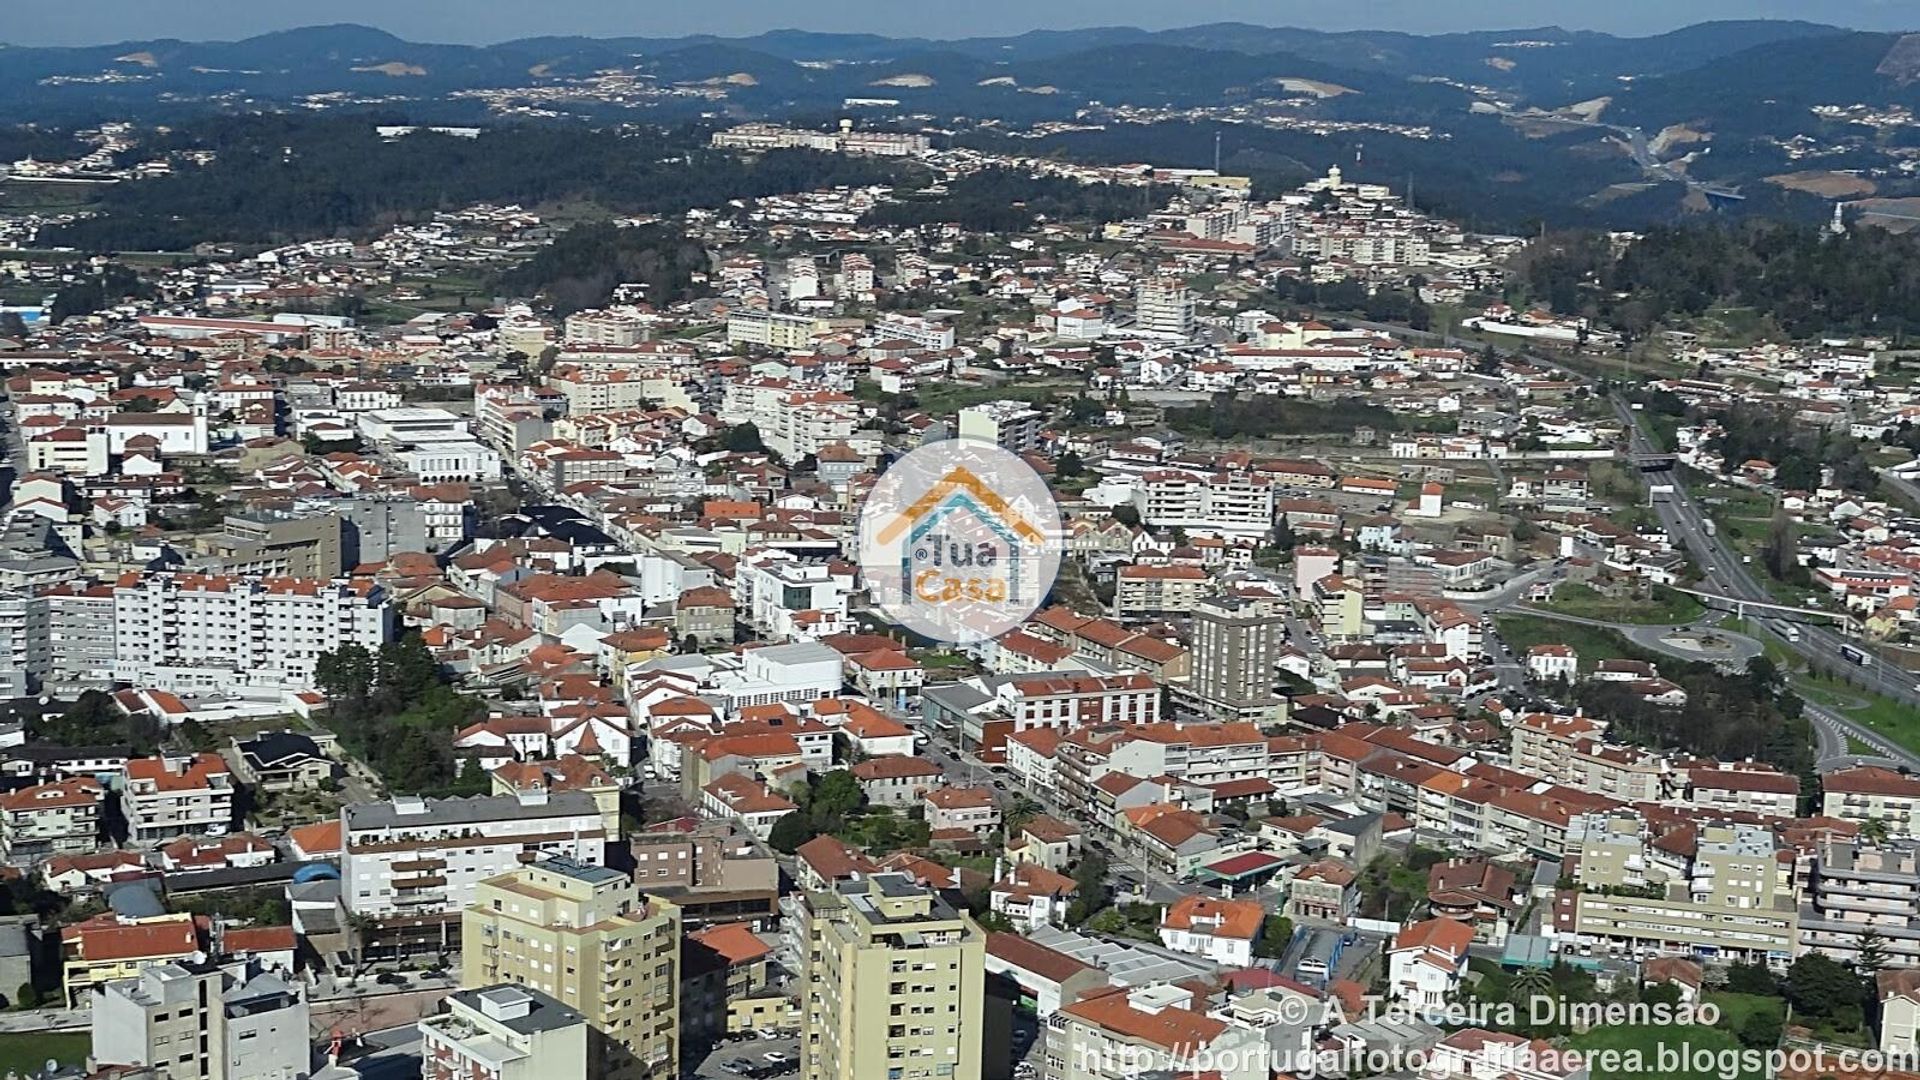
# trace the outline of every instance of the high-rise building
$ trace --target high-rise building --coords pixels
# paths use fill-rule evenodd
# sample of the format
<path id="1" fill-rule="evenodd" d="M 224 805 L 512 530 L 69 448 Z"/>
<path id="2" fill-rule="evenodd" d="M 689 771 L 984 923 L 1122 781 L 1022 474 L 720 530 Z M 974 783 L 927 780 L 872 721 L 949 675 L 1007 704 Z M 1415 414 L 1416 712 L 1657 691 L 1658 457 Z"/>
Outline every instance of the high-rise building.
<path id="1" fill-rule="evenodd" d="M 1136 325 L 1140 330 L 1152 333 L 1184 337 L 1191 336 L 1194 319 L 1194 307 L 1191 294 L 1183 280 L 1176 278 L 1158 278 L 1141 282 L 1136 291 Z"/>
<path id="2" fill-rule="evenodd" d="M 505 983 L 536 989 L 579 1011 L 593 1030 L 588 1047 L 589 1076 L 629 1080 L 664 1080 L 678 1075 L 680 914 L 676 906 L 643 894 L 624 872 L 562 858 L 551 858 L 477 883 L 474 903 L 462 916 L 462 983 L 471 986 Z"/>
<path id="3" fill-rule="evenodd" d="M 1283 620 L 1268 602 L 1237 596 L 1208 596 L 1199 601 L 1193 610 L 1192 676 L 1190 687 L 1204 709 L 1229 719 L 1258 721 L 1276 718 L 1281 702 L 1272 691 L 1283 633 Z"/>
<path id="4" fill-rule="evenodd" d="M 795 897 L 796 933 L 793 947 L 801 962 L 802 1080 L 865 1080 L 883 1076 L 900 1080 L 980 1080 L 985 1019 L 985 934 L 972 918 L 903 874 L 884 873 Z"/>

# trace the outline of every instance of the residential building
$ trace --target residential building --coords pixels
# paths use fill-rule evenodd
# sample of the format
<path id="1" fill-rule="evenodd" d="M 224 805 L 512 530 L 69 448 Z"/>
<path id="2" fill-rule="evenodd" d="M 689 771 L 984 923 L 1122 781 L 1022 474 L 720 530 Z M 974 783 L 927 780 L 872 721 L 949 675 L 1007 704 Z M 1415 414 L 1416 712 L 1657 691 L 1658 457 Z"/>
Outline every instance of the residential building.
<path id="1" fill-rule="evenodd" d="M 404 953 L 420 947 L 443 951 L 460 928 L 460 913 L 472 904 L 479 884 L 542 856 L 563 856 L 585 865 L 603 865 L 608 837 L 598 804 L 589 792 L 528 793 L 429 800 L 418 796 L 397 796 L 386 802 L 350 804 L 342 808 L 341 898 L 349 913 L 368 916 L 375 922 L 368 934 L 375 950 Z"/>
<path id="2" fill-rule="evenodd" d="M 238 963 L 219 966 L 193 961 L 156 963 L 141 969 L 136 977 L 101 984 L 92 991 L 92 1062 L 101 1067 L 151 1068 L 172 1080 L 302 1080 L 311 1074 L 313 1053 L 308 1004 L 303 984 Z"/>
<path id="3" fill-rule="evenodd" d="M 1822 777 L 1823 811 L 1825 816 L 1863 824 L 1870 821 L 1881 821 L 1889 835 L 1899 837 L 1916 836 L 1920 826 L 1920 778 L 1877 766 L 1860 766 L 1829 773 Z"/>
<path id="4" fill-rule="evenodd" d="M 959 437 L 977 439 L 993 443 L 1013 453 L 1020 454 L 1037 450 L 1046 418 L 1045 414 L 1027 403 L 1015 400 L 1000 400 L 980 403 L 962 408 L 957 415 L 957 430 Z"/>
<path id="5" fill-rule="evenodd" d="M 1223 966 L 1240 968 L 1252 965 L 1255 946 L 1262 932 L 1267 911 L 1258 900 L 1225 900 L 1199 895 L 1184 895 L 1167 908 L 1159 929 L 1160 940 L 1168 949 L 1200 956 Z"/>
<path id="6" fill-rule="evenodd" d="M 1140 330 L 1154 334 L 1185 338 L 1191 336 L 1194 324 L 1194 305 L 1192 295 L 1185 282 L 1179 278 L 1163 277 L 1141 282 L 1135 290 L 1135 323 Z"/>
<path id="7" fill-rule="evenodd" d="M 1656 848 L 1647 822 L 1636 812 L 1582 814 L 1569 825 L 1569 847 L 1578 854 L 1577 889 L 1556 896 L 1555 934 L 1576 946 L 1642 957 L 1654 955 L 1716 956 L 1783 967 L 1798 951 L 1798 918 L 1791 881 L 1783 880 L 1777 840 L 1769 830 L 1751 824 L 1723 823 L 1693 826 L 1692 849 L 1672 853 L 1670 844 Z M 1655 852 L 1679 857 L 1655 859 Z"/>
<path id="8" fill-rule="evenodd" d="M 1469 948 L 1473 940 L 1472 928 L 1454 920 L 1437 918 L 1413 924 L 1401 930 L 1388 949 L 1389 993 L 1415 1011 L 1439 1011 L 1447 1005 L 1467 969 Z"/>
<path id="9" fill-rule="evenodd" d="M 240 783 L 269 792 L 288 792 L 312 790 L 334 777 L 339 765 L 322 753 L 314 738 L 305 734 L 285 730 L 278 732 L 263 732 L 249 740 L 235 740 L 231 758 Z"/>
<path id="10" fill-rule="evenodd" d="M 462 914 L 462 984 L 470 986 L 510 983 L 539 990 L 582 1014 L 593 1031 L 588 1050 L 589 1075 L 628 1080 L 667 1080 L 678 1076 L 681 924 L 677 907 L 642 893 L 632 878 L 620 871 L 563 858 L 549 858 L 477 883 L 473 904 Z"/>
<path id="11" fill-rule="evenodd" d="M 102 833 L 101 809 L 107 792 L 95 779 L 81 777 L 35 785 L 0 795 L 0 845 L 9 864 L 20 865 L 36 862 L 49 856 L 92 851 L 100 844 Z"/>
<path id="12" fill-rule="evenodd" d="M 800 958 L 802 1080 L 863 1080 L 911 1076 L 980 1080 L 983 1064 L 985 934 L 966 913 L 954 910 L 939 894 L 902 874 L 882 873 L 801 895 L 795 903 L 797 952 Z"/>
<path id="13" fill-rule="evenodd" d="M 1123 619 L 1185 614 L 1192 611 L 1212 589 L 1212 580 L 1202 567 L 1182 564 L 1142 564 L 1124 565 L 1118 569 L 1114 609 L 1115 617 Z"/>
<path id="14" fill-rule="evenodd" d="M 395 637 L 396 619 L 386 589 L 367 579 L 335 580 L 209 576 L 189 574 L 153 573 L 123 577 L 114 589 L 115 680 L 180 693 L 231 693 L 238 685 L 296 691 L 314 688 L 314 667 L 322 654 L 353 643 L 374 651 Z"/>
<path id="15" fill-rule="evenodd" d="M 551 1080 L 556 1077 L 589 1077 L 589 1026 L 583 1014 L 538 991 L 523 987 L 504 984 L 456 991 L 444 999 L 446 1010 L 418 1022 L 421 1035 L 422 1080 Z"/>
<path id="16" fill-rule="evenodd" d="M 79 1006 L 95 986 L 136 977 L 142 970 L 157 963 L 188 960 L 203 955 L 206 945 L 195 916 L 185 913 L 129 918 L 108 914 L 60 928 L 63 997 L 71 1008 Z M 133 869 L 142 869 L 136 859 Z"/>
<path id="17" fill-rule="evenodd" d="M 190 756 L 131 759 L 127 763 L 126 783 L 119 797 L 131 842 L 138 844 L 193 833 L 215 835 L 233 825 L 235 780 L 225 761 L 217 754 L 205 753 Z"/>
<path id="18" fill-rule="evenodd" d="M 1282 617 L 1264 603 L 1242 597 L 1222 596 L 1204 598 L 1193 607 L 1192 676 L 1188 687 L 1204 708 L 1225 720 L 1248 720 L 1259 723 L 1279 720 L 1285 704 L 1275 695 L 1276 665 L 1285 631 Z"/>

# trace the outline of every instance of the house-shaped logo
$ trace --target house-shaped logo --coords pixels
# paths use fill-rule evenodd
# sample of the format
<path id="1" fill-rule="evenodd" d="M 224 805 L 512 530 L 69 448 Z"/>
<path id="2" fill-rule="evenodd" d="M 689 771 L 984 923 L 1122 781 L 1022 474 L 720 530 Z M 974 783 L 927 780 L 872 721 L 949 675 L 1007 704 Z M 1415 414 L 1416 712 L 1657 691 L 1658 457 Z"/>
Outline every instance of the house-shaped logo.
<path id="1" fill-rule="evenodd" d="M 861 518 L 861 567 L 876 606 L 911 628 L 943 640 L 967 641 L 996 636 L 1018 625 L 1041 604 L 1059 567 L 1060 529 L 1057 510 L 1043 480 L 1024 461 L 990 443 L 956 439 L 920 448 L 887 471 L 870 496 Z"/>

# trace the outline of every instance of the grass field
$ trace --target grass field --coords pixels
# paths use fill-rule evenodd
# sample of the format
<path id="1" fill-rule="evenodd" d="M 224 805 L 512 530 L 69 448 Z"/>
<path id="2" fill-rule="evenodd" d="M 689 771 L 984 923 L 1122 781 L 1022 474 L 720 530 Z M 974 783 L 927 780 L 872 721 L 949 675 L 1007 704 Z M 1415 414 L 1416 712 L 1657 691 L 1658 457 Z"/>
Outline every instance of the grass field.
<path id="1" fill-rule="evenodd" d="M 1495 618 L 1498 630 L 1518 659 L 1523 663 L 1528 649 L 1537 644 L 1562 643 L 1573 647 L 1578 655 L 1579 667 L 1582 672 L 1590 671 L 1596 662 L 1603 659 L 1636 658 L 1643 654 L 1617 634 L 1603 629 L 1536 616 L 1522 615 L 1502 615 Z"/>
<path id="2" fill-rule="evenodd" d="M 1689 1058 L 1706 1054 L 1717 1055 L 1739 1051 L 1740 1045 L 1733 1035 L 1720 1029 L 1700 1026 L 1656 1026 L 1622 1025 L 1597 1028 L 1571 1038 L 1571 1047 L 1586 1053 L 1593 1080 L 1720 1080 L 1719 1064 L 1709 1061 L 1683 1060 L 1678 1064 L 1662 1057 L 1680 1055 Z M 1740 1073 L 1743 1079 L 1760 1073 Z"/>
<path id="3" fill-rule="evenodd" d="M 1668 589 L 1656 588 L 1650 598 L 1617 598 L 1605 596 L 1583 583 L 1565 583 L 1556 588 L 1552 602 L 1543 606 L 1562 614 L 1610 622 L 1644 624 L 1675 624 L 1691 622 L 1705 612 L 1704 606 L 1694 598 Z"/>
<path id="4" fill-rule="evenodd" d="M 1707 993 L 1706 999 L 1720 1010 L 1721 1018 L 1716 1026 L 1737 1032 L 1749 1017 L 1757 1013 L 1769 1013 L 1784 1019 L 1784 999 L 1768 996 L 1720 991 Z"/>
<path id="5" fill-rule="evenodd" d="M 1807 699 L 1828 707 L 1910 749 L 1920 750 L 1920 712 L 1875 694 L 1855 688 L 1831 677 L 1802 677 L 1794 681 L 1794 689 Z"/>
<path id="6" fill-rule="evenodd" d="M 87 1031 L 74 1032 L 34 1032 L 0 1033 L 0 1075 L 15 1073 L 23 1077 L 38 1075 L 47 1059 L 54 1059 L 65 1065 L 76 1064 L 83 1065 L 91 1049 L 91 1036 Z"/>

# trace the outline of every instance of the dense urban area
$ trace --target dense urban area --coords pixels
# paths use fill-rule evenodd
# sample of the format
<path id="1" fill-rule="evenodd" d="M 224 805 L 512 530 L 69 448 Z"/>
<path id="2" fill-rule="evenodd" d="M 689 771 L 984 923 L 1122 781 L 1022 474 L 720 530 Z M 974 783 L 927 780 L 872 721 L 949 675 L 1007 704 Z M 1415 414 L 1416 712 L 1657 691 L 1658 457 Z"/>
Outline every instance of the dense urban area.
<path id="1" fill-rule="evenodd" d="M 973 138 L 871 115 L 920 84 L 895 73 L 830 117 L 540 126 L 561 103 L 720 102 L 759 83 L 603 74 L 562 83 L 451 92 L 488 118 L 474 125 L 402 124 L 318 94 L 308 108 L 0 130 L 0 833 L 0 1066 L 11 1080 L 534 1080 L 1299 1078 L 1813 1080 L 1912 1075 L 1920 1014 L 1920 253 L 1894 201 L 1802 183 L 1817 212 L 1761 220 L 1632 128 L 1637 169 L 1691 200 L 1689 215 L 1629 232 L 1593 228 L 1582 212 L 1502 231 L 1507 208 L 1419 200 L 1422 178 L 1345 149 L 1311 169 L 1198 163 L 1043 152 L 1021 143 L 1066 131 L 1140 134 L 1250 107 L 1115 102 Z M 1019 629 L 963 646 L 910 633 L 877 607 L 857 550 L 860 509 L 891 462 L 953 439 L 992 442 L 1043 476 L 1061 512 L 1062 571 Z M 170 59 L 138 51 L 101 76 L 39 74 L 36 94 L 141 82 Z M 1357 115 L 1274 125 L 1421 143 L 1446 133 Z M 1777 1067 L 1785 1052 L 1884 1054 L 1885 1067 Z M 1911 114 L 1839 103 L 1822 123 L 1911 127 Z M 1890 142 L 1883 164 L 1846 173 L 1896 185 L 1919 159 Z M 1319 100 L 1356 92 L 1301 77 L 1283 89 Z"/>

